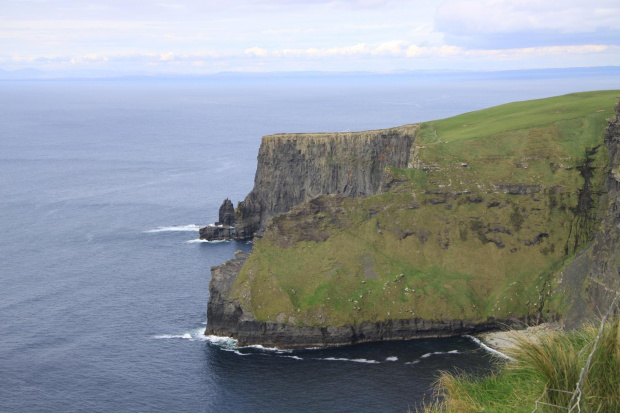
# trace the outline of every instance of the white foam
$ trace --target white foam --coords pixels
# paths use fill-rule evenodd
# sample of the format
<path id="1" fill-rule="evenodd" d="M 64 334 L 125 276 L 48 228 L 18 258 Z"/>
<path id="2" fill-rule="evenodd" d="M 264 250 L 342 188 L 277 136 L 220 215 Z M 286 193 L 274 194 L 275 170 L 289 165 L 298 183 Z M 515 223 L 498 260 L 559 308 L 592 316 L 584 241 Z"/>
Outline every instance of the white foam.
<path id="1" fill-rule="evenodd" d="M 398 361 L 398 357 L 394 356 L 390 356 L 392 357 L 388 357 L 387 356 L 386 361 Z"/>
<path id="2" fill-rule="evenodd" d="M 151 338 L 158 339 L 180 339 L 184 338 L 184 335 L 175 335 L 167 334 L 164 334 L 160 335 L 156 335 Z"/>
<path id="3" fill-rule="evenodd" d="M 323 358 L 319 360 L 334 361 L 345 361 L 361 363 L 373 364 L 377 364 L 381 363 L 375 360 L 370 360 L 361 358 L 357 359 L 341 358 L 330 357 L 326 358 Z"/>
<path id="4" fill-rule="evenodd" d="M 420 360 L 416 360 L 412 362 L 407 362 L 404 364 L 411 365 L 412 365 L 420 363 Z"/>
<path id="5" fill-rule="evenodd" d="M 242 353 L 239 351 L 235 349 L 225 348 L 221 348 L 223 351 L 232 352 L 235 354 L 242 356 L 248 356 L 252 354 L 250 353 Z"/>
<path id="6" fill-rule="evenodd" d="M 156 335 L 151 338 L 158 339 L 180 339 L 194 341 L 205 341 L 204 335 L 202 334 L 205 329 L 201 327 L 185 333 L 181 334 L 166 334 Z"/>
<path id="7" fill-rule="evenodd" d="M 219 346 L 223 349 L 236 349 L 237 342 L 238 341 L 230 337 L 223 336 L 207 335 L 203 335 L 204 339 L 203 340 Z"/>
<path id="8" fill-rule="evenodd" d="M 514 359 L 501 352 L 494 349 L 488 346 L 480 340 L 477 338 L 472 336 L 466 335 L 463 336 L 466 337 L 470 339 L 480 346 L 482 348 L 488 352 L 495 355 L 505 359 L 507 360 L 514 361 Z"/>
<path id="9" fill-rule="evenodd" d="M 275 347 L 265 347 L 261 345 L 249 345 L 241 348 L 252 348 L 257 349 L 261 351 L 271 352 L 282 353 L 289 353 L 293 351 L 294 350 L 288 349 L 282 349 Z"/>
<path id="10" fill-rule="evenodd" d="M 296 356 L 283 356 L 281 357 L 291 358 L 297 360 L 303 360 L 303 358 Z"/>
<path id="11" fill-rule="evenodd" d="M 190 225 L 176 226 L 166 226 L 144 231 L 146 233 L 172 232 L 194 232 L 199 230 L 201 228 L 197 225 L 193 224 Z"/>
<path id="12" fill-rule="evenodd" d="M 191 240 L 185 241 L 185 243 L 216 243 L 229 242 L 229 240 L 211 240 L 213 241 L 202 239 L 195 239 Z"/>
<path id="13" fill-rule="evenodd" d="M 428 358 L 429 357 L 434 355 L 451 354 L 458 354 L 458 350 L 450 350 L 452 351 L 444 352 L 437 352 L 427 353 L 421 356 L 420 359 Z"/>

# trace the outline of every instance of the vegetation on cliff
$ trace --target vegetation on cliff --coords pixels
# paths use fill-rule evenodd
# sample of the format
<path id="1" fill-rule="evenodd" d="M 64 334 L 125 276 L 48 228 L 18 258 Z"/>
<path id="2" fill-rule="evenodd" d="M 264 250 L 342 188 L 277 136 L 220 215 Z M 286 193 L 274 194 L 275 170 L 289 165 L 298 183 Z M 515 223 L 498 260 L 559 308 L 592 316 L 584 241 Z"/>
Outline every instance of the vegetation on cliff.
<path id="1" fill-rule="evenodd" d="M 611 117 L 619 90 L 575 94 L 539 100 L 513 103 L 419 125 L 414 142 L 412 168 L 386 170 L 382 182 L 383 193 L 363 198 L 324 196 L 302 204 L 287 213 L 274 217 L 262 238 L 255 241 L 254 250 L 235 281 L 232 297 L 259 321 L 270 321 L 302 326 L 339 326 L 394 319 L 473 320 L 504 319 L 549 316 L 562 309 L 560 300 L 552 300 L 558 281 L 557 272 L 591 237 L 597 226 L 598 200 L 604 189 L 609 156 L 602 142 L 607 118 Z"/>
<path id="2" fill-rule="evenodd" d="M 573 393 L 580 378 L 582 368 L 585 366 L 599 332 L 599 326 L 589 325 L 572 332 L 557 332 L 542 336 L 537 340 L 519 339 L 517 347 L 507 351 L 515 361 L 504 363 L 496 374 L 481 378 L 445 373 L 437 380 L 436 391 L 443 400 L 427 406 L 422 411 L 426 413 L 441 412 L 488 412 L 509 413 L 532 412 L 538 401 L 565 408 L 576 403 L 576 399 L 570 404 Z M 620 333 L 618 329 L 619 319 L 605 327 L 584 377 L 579 407 L 576 411 L 608 413 L 620 411 Z M 537 412 L 559 412 L 560 408 L 539 404 Z"/>

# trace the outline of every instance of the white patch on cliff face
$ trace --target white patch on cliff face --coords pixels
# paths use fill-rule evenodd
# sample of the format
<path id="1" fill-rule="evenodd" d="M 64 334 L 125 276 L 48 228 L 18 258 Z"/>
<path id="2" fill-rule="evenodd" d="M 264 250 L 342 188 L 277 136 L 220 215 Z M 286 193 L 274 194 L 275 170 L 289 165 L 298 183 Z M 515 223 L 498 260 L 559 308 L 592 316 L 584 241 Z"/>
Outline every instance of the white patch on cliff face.
<path id="1" fill-rule="evenodd" d="M 149 233 L 172 232 L 194 232 L 199 231 L 200 227 L 194 224 L 178 226 L 168 226 L 158 227 L 154 229 L 144 231 L 145 233 Z"/>

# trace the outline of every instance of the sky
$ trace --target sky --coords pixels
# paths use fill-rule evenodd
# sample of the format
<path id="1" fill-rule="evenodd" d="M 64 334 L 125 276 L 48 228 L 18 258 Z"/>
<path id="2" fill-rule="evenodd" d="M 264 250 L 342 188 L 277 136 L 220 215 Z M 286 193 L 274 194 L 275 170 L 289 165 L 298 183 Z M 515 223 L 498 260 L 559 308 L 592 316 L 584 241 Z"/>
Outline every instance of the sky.
<path id="1" fill-rule="evenodd" d="M 152 0 L 0 0 L 0 70 L 32 69 L 68 73 L 84 72 L 119 74 L 204 74 L 233 71 L 244 72 L 316 71 L 366 71 L 386 73 L 413 70 L 502 70 L 601 66 L 620 66 L 620 0 L 352 0 Z"/>

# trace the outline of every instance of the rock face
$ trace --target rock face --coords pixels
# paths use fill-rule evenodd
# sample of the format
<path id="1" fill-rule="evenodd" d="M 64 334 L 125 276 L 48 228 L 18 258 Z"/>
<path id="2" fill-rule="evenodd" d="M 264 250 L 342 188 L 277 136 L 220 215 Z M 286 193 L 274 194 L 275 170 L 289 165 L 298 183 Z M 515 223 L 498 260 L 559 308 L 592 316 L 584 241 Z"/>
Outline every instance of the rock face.
<path id="1" fill-rule="evenodd" d="M 321 195 L 337 194 L 349 197 L 359 197 L 375 194 L 380 191 L 384 172 L 387 166 L 406 168 L 413 158 L 413 144 L 418 125 L 409 125 L 391 129 L 361 132 L 310 134 L 283 134 L 264 137 L 258 155 L 258 165 L 253 189 L 243 202 L 239 202 L 237 220 L 241 226 L 262 234 L 270 218 L 281 213 L 288 212 L 294 206 Z"/>
<path id="2" fill-rule="evenodd" d="M 232 203 L 229 199 L 225 199 L 219 210 L 219 224 L 230 226 L 234 225 L 235 221 L 235 212 L 234 207 Z"/>
<path id="3" fill-rule="evenodd" d="M 199 229 L 200 238 L 210 241 L 229 240 L 233 239 L 240 240 L 250 238 L 254 235 L 250 228 L 245 228 L 239 225 L 235 225 L 235 210 L 233 204 L 229 199 L 225 199 L 222 204 L 219 210 L 219 221 L 213 224 Z"/>
<path id="4" fill-rule="evenodd" d="M 609 122 L 604 141 L 610 156 L 609 173 L 606 180 L 607 198 L 607 205 L 600 228 L 596 234 L 590 248 L 584 252 L 584 258 L 588 259 L 587 267 L 587 277 L 585 281 L 586 295 L 594 315 L 605 314 L 616 295 L 620 293 L 620 103 L 615 106 L 616 117 Z M 619 314 L 619 306 L 615 306 L 615 312 Z"/>

